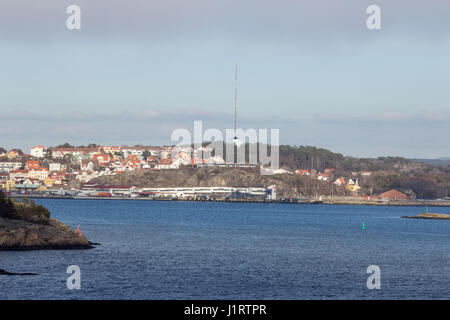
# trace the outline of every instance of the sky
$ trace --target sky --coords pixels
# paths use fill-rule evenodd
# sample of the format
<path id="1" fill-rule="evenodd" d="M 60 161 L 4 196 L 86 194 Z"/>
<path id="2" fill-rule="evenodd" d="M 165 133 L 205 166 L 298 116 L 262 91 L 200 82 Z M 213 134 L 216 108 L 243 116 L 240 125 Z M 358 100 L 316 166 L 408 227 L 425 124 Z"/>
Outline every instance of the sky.
<path id="1" fill-rule="evenodd" d="M 318 146 L 355 157 L 400 156 L 412 158 L 450 157 L 450 86 L 450 2 L 446 0 L 419 1 L 357 0 L 280 1 L 254 0 L 69 0 L 1 0 L 0 5 L 0 146 L 9 149 L 17 146 L 27 152 L 34 145 L 52 146 L 66 142 L 74 144 L 133 145 L 176 144 L 170 138 L 174 129 L 183 128 L 193 131 L 194 120 L 202 120 L 204 128 L 233 129 L 234 111 L 234 71 L 236 60 L 239 66 L 238 128 L 279 129 L 281 144 Z M 373 4 L 381 7 L 381 30 L 369 30 L 366 25 L 368 6 Z M 81 30 L 68 30 L 66 8 L 77 4 L 81 10 Z"/>

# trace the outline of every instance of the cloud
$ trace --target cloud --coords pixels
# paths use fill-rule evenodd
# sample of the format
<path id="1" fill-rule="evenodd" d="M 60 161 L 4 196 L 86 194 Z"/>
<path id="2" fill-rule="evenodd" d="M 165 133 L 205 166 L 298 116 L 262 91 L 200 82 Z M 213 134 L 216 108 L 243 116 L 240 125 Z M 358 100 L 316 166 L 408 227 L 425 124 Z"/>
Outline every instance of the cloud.
<path id="1" fill-rule="evenodd" d="M 440 110 L 436 111 L 411 113 L 399 112 L 383 112 L 374 114 L 364 115 L 341 113 L 318 113 L 314 115 L 314 119 L 319 122 L 330 124 L 342 125 L 343 124 L 371 124 L 378 125 L 382 124 L 386 125 L 399 124 L 409 124 L 414 125 L 427 123 L 428 124 L 446 124 L 450 125 L 450 110 Z"/>
<path id="2" fill-rule="evenodd" d="M 172 131 L 178 128 L 186 128 L 192 132 L 194 121 L 198 120 L 203 121 L 203 129 L 216 128 L 225 132 L 225 128 L 233 128 L 234 115 L 230 113 L 209 111 L 193 108 L 166 111 L 156 108 L 150 108 L 139 111 L 125 111 L 113 113 L 98 113 L 74 112 L 62 114 L 46 114 L 21 110 L 4 112 L 0 114 L 0 125 L 2 129 L 2 139 L 0 145 L 6 141 L 10 142 L 6 147 L 17 147 L 28 148 L 35 144 L 55 145 L 66 141 L 77 144 L 85 144 L 91 142 L 106 144 L 164 144 L 171 143 L 170 138 Z M 245 117 L 239 117 L 239 125 L 245 128 L 265 128 L 270 129 L 274 123 L 274 117 L 255 116 L 251 118 Z M 292 120 L 281 120 L 280 123 L 292 123 Z"/>
<path id="3" fill-rule="evenodd" d="M 280 129 L 280 143 L 296 145 L 315 145 L 348 155 L 368 157 L 395 155 L 411 157 L 436 158 L 448 155 L 450 115 L 446 110 L 407 114 L 395 113 L 384 113 L 368 115 L 321 113 L 311 117 L 297 118 L 293 117 L 288 119 L 278 117 L 259 115 L 238 118 L 238 127 L 246 129 L 253 128 Z M 2 131 L 0 146 L 10 148 L 19 147 L 26 150 L 37 144 L 52 146 L 66 142 L 81 145 L 96 143 L 108 145 L 163 144 L 175 144 L 170 139 L 172 131 L 178 128 L 184 128 L 192 132 L 195 119 L 203 121 L 203 130 L 216 127 L 225 134 L 225 129 L 233 127 L 234 115 L 230 113 L 209 111 L 196 108 L 187 108 L 176 110 L 167 110 L 152 107 L 138 111 L 127 111 L 104 113 L 88 113 L 44 114 L 23 110 L 4 112 L 0 114 L 0 124 Z"/>
<path id="4" fill-rule="evenodd" d="M 119 38 L 137 39 L 141 42 L 167 41 L 171 39 L 190 40 L 220 39 L 245 44 L 274 42 L 272 43 L 296 43 L 300 46 L 306 41 L 315 41 L 326 38 L 325 43 L 330 41 L 365 42 L 376 34 L 369 35 L 365 25 L 367 5 L 374 4 L 368 1 L 352 0 L 337 1 L 333 0 L 313 1 L 284 0 L 280 1 L 262 0 L 235 1 L 213 0 L 135 0 L 131 1 L 121 0 L 80 0 L 76 2 L 82 9 L 82 30 L 77 33 L 70 33 L 65 29 L 66 9 L 74 1 L 66 0 L 46 0 L 35 2 L 20 0 L 2 0 L 0 7 L 0 33 L 11 41 L 19 41 L 24 40 L 20 36 L 47 44 L 56 38 L 60 41 L 89 40 L 93 39 L 106 41 Z M 418 0 L 378 0 L 377 4 L 382 8 L 382 24 L 384 34 L 401 33 L 406 36 L 424 34 L 429 38 L 448 37 L 450 6 L 449 1 L 441 0 L 422 1 Z"/>

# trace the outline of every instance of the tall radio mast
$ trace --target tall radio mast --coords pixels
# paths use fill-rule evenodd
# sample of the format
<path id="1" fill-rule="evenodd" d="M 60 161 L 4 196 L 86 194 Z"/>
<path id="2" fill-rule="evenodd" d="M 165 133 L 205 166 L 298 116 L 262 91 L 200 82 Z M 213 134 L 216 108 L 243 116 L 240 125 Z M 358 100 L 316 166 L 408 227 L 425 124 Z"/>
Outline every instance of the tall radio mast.
<path id="1" fill-rule="evenodd" d="M 235 113 L 234 118 L 234 128 L 235 136 L 233 139 L 233 144 L 237 146 L 238 148 L 241 146 L 241 142 L 239 138 L 237 136 L 237 115 L 238 95 L 238 63 L 236 60 L 235 71 L 235 104 L 234 109 Z"/>
<path id="2" fill-rule="evenodd" d="M 237 139 L 236 135 L 237 123 L 237 112 L 238 94 L 238 64 L 236 60 L 235 71 L 235 106 L 234 110 L 235 108 L 234 127 L 235 135 L 234 139 Z"/>

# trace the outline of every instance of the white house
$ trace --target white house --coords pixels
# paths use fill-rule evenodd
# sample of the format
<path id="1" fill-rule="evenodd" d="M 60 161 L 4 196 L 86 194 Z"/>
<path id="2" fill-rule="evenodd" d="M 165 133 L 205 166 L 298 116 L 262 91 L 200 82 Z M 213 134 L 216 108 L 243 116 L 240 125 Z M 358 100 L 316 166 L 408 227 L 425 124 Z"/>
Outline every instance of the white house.
<path id="1" fill-rule="evenodd" d="M 25 179 L 29 177 L 28 175 L 28 171 L 26 170 L 14 169 L 16 170 L 11 170 L 9 173 L 10 179 L 12 180 Z"/>
<path id="2" fill-rule="evenodd" d="M 46 168 L 42 168 L 39 170 L 29 170 L 28 173 L 28 178 L 41 180 L 45 180 L 48 176 L 48 169 Z"/>
<path id="3" fill-rule="evenodd" d="M 179 169 L 179 162 L 174 162 L 170 159 L 161 159 L 159 163 L 155 166 L 155 169 Z"/>
<path id="4" fill-rule="evenodd" d="M 16 170 L 20 168 L 22 165 L 22 163 L 20 162 L 0 162 L 0 171 L 8 172 L 12 170 Z"/>
<path id="5" fill-rule="evenodd" d="M 46 152 L 46 148 L 43 146 L 39 145 L 30 149 L 30 154 L 32 157 L 41 158 L 45 157 Z"/>
<path id="6" fill-rule="evenodd" d="M 346 185 L 345 180 L 341 177 L 337 179 L 336 179 L 334 183 L 335 184 L 339 186 L 344 185 Z"/>
<path id="7" fill-rule="evenodd" d="M 50 163 L 49 166 L 49 171 L 61 171 L 61 167 L 62 168 L 60 163 Z"/>
<path id="8" fill-rule="evenodd" d="M 318 175 L 317 179 L 321 181 L 328 181 L 329 179 L 329 175 L 327 174 L 322 174 Z"/>

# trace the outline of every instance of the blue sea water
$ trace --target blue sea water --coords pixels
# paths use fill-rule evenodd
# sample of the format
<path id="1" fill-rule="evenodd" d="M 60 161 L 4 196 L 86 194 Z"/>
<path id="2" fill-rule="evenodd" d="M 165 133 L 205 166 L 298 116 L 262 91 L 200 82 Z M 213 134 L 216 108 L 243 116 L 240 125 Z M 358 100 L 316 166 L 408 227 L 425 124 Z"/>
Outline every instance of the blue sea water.
<path id="1" fill-rule="evenodd" d="M 0 252 L 0 268 L 16 272 L 35 272 L 38 276 L 0 276 L 0 299 L 450 299 L 450 221 L 432 220 L 400 219 L 404 215 L 415 215 L 424 211 L 421 207 L 352 206 L 346 205 L 241 204 L 233 203 L 109 200 L 36 200 L 50 209 L 52 216 L 74 228 L 78 225 L 89 240 L 103 244 L 91 250 Z M 69 290 L 65 284 L 68 276 L 66 272 L 68 265 L 78 265 L 81 270 L 81 290 Z M 369 290 L 365 284 L 369 276 L 366 272 L 368 265 L 378 265 L 381 270 L 381 290 Z M 450 208 L 433 208 L 433 212 L 450 214 Z"/>

